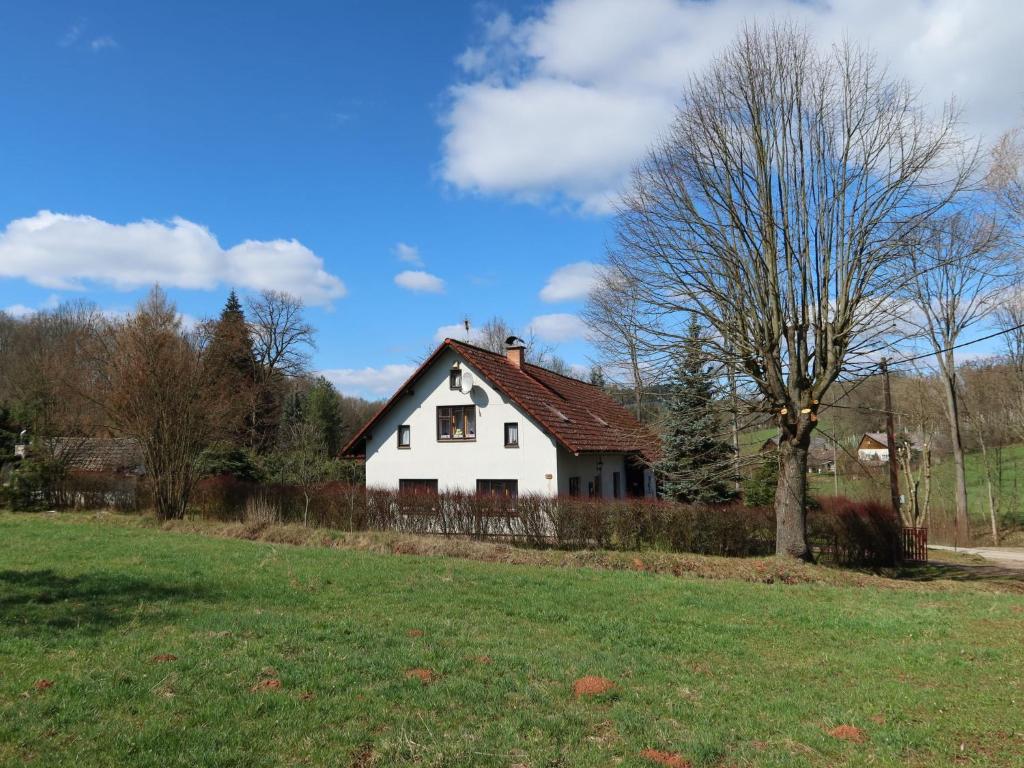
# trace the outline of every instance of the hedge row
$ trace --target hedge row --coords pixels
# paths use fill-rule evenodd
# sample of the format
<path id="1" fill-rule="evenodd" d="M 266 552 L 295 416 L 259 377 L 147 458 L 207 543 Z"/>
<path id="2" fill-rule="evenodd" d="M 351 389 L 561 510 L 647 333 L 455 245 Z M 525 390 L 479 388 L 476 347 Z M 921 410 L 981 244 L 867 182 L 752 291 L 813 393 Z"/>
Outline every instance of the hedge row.
<path id="1" fill-rule="evenodd" d="M 651 548 L 716 555 L 747 556 L 772 554 L 775 544 L 775 519 L 771 508 L 753 508 L 735 504 L 709 506 L 640 499 L 610 500 L 526 495 L 511 499 L 460 493 L 410 494 L 333 483 L 316 489 L 307 499 L 300 487 L 244 483 L 225 476 L 203 480 L 194 493 L 192 508 L 201 517 L 264 523 L 295 523 L 353 531 L 384 530 L 410 533 L 507 539 L 528 545 L 573 549 L 592 548 L 628 550 Z M 808 533 L 825 558 L 844 564 L 887 565 L 899 560 L 900 525 L 887 508 L 873 502 L 861 503 L 841 498 L 824 500 L 808 513 Z"/>

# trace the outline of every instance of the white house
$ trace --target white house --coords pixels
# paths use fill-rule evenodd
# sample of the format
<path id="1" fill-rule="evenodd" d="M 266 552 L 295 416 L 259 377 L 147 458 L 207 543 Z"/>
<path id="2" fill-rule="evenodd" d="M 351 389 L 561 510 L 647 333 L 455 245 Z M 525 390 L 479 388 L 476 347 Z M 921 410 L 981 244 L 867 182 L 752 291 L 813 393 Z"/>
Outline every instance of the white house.
<path id="1" fill-rule="evenodd" d="M 862 437 L 857 449 L 858 457 L 861 461 L 889 462 L 889 453 L 886 433 L 876 432 L 874 433 L 865 433 Z"/>
<path id="2" fill-rule="evenodd" d="M 655 495 L 653 475 L 647 465 L 657 452 L 657 439 L 602 389 L 525 362 L 525 346 L 516 337 L 510 337 L 505 355 L 447 338 L 342 450 L 345 455 L 365 458 L 367 486 L 402 490 L 461 491 L 507 495 L 527 494 L 597 496 L 607 498 Z"/>

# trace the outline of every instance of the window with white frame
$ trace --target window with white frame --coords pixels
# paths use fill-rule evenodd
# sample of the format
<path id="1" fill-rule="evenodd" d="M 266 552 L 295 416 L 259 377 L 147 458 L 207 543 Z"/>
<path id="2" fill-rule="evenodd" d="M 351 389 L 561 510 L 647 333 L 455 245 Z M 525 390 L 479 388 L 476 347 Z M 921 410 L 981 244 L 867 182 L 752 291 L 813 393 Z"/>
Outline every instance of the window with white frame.
<path id="1" fill-rule="evenodd" d="M 504 443 L 505 447 L 519 447 L 519 429 L 517 421 L 504 424 Z"/>

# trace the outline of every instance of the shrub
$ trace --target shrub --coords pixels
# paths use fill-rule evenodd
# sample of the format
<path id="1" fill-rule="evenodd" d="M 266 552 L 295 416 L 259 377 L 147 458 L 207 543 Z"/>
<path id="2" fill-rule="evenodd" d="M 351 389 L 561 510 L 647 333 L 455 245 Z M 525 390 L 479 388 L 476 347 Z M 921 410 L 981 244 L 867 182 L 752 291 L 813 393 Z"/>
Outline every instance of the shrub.
<path id="1" fill-rule="evenodd" d="M 34 457 L 21 460 L 16 464 L 9 482 L 4 490 L 4 501 L 11 509 L 19 511 L 39 511 L 55 507 L 61 484 L 66 475 L 65 466 L 57 461 Z"/>
<path id="2" fill-rule="evenodd" d="M 826 497 L 819 500 L 817 506 L 808 509 L 808 533 L 811 540 L 820 547 L 823 557 L 841 564 L 872 566 L 891 566 L 901 559 L 902 523 L 889 507 L 875 501 L 853 501 L 844 497 Z"/>
<path id="3" fill-rule="evenodd" d="M 779 476 L 779 466 L 777 454 L 773 452 L 762 455 L 753 473 L 743 484 L 743 500 L 746 505 L 752 507 L 768 507 L 773 505 Z"/>
<path id="4" fill-rule="evenodd" d="M 200 472 L 204 476 L 219 476 L 228 475 L 245 482 L 255 482 L 260 480 L 260 470 L 255 461 L 252 454 L 247 450 L 228 442 L 217 442 L 206 448 L 199 457 Z"/>

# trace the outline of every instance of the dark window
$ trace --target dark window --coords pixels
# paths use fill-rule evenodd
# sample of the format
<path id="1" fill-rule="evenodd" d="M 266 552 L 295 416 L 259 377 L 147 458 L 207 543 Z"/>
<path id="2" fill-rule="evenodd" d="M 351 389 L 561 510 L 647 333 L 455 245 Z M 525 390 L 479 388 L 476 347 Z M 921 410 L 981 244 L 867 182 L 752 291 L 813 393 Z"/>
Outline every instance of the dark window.
<path id="1" fill-rule="evenodd" d="M 475 440 L 475 406 L 438 406 L 437 411 L 437 440 L 442 441 Z"/>
<path id="2" fill-rule="evenodd" d="M 596 476 L 593 480 L 588 482 L 588 496 L 593 498 L 600 496 L 600 476 Z"/>
<path id="3" fill-rule="evenodd" d="M 613 497 L 617 499 L 621 497 L 621 480 L 620 473 L 616 471 L 617 472 L 613 472 L 612 478 L 613 484 Z"/>
<path id="4" fill-rule="evenodd" d="M 504 428 L 504 441 L 505 447 L 518 447 L 519 443 L 519 438 L 518 423 L 505 423 Z"/>
<path id="5" fill-rule="evenodd" d="M 477 479 L 477 493 L 483 495 L 490 495 L 514 498 L 518 496 L 518 480 L 493 480 Z"/>
<path id="6" fill-rule="evenodd" d="M 411 445 L 411 429 L 410 425 L 402 424 L 404 425 L 399 425 L 397 433 L 397 444 L 399 448 L 409 448 Z"/>
<path id="7" fill-rule="evenodd" d="M 449 381 L 450 389 L 455 390 L 461 390 L 461 385 L 462 377 L 461 369 L 455 368 L 450 370 Z"/>
<path id="8" fill-rule="evenodd" d="M 577 475 L 576 477 L 570 477 L 568 480 L 568 491 L 570 496 L 577 497 L 580 495 L 580 479 Z"/>
<path id="9" fill-rule="evenodd" d="M 399 479 L 399 490 L 403 493 L 427 493 L 438 494 L 438 479 Z"/>

